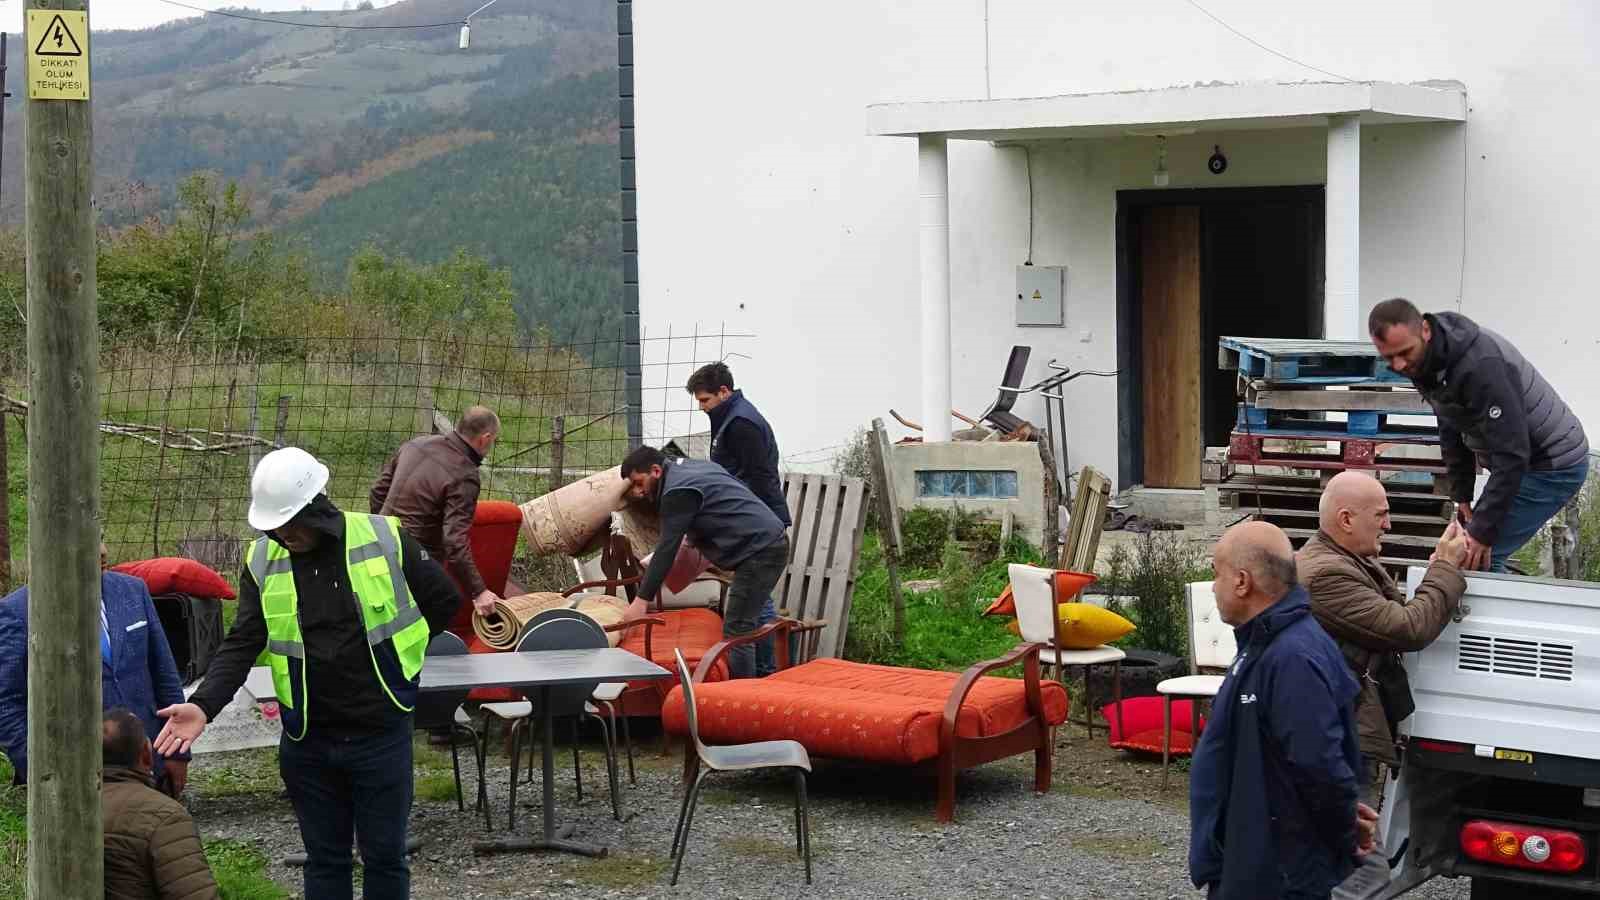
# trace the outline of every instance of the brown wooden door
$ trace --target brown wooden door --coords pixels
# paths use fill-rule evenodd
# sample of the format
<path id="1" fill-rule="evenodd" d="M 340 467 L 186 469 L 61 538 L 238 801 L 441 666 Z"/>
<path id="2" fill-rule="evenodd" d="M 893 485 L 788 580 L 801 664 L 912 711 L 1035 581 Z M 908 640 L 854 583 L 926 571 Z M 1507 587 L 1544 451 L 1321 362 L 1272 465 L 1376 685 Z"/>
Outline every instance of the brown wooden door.
<path id="1" fill-rule="evenodd" d="M 1145 209 L 1140 227 L 1141 320 L 1144 486 L 1167 488 L 1200 488 L 1203 451 L 1201 436 L 1201 377 L 1200 212 L 1198 206 L 1162 206 Z"/>

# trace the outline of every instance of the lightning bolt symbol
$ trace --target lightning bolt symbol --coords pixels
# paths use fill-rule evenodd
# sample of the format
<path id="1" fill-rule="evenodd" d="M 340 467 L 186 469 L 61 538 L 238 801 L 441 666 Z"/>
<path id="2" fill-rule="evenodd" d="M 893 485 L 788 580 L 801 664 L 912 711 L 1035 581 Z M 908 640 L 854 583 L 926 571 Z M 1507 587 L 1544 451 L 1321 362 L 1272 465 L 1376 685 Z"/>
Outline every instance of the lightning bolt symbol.
<path id="1" fill-rule="evenodd" d="M 57 48 L 60 49 L 63 45 L 63 33 L 62 28 L 58 25 L 55 30 L 54 38 Z"/>

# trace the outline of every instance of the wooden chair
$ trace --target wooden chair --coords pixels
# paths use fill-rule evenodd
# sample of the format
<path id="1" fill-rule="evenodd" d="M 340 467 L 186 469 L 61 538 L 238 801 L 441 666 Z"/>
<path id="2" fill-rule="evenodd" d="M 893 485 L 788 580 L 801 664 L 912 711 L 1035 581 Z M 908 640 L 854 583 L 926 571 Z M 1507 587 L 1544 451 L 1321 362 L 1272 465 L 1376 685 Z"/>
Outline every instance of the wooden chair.
<path id="1" fill-rule="evenodd" d="M 1197 747 L 1200 735 L 1199 714 L 1200 702 L 1216 696 L 1225 677 L 1219 674 L 1205 674 L 1206 670 L 1225 671 L 1232 663 L 1237 652 L 1233 629 L 1222 621 L 1218 612 L 1211 582 L 1194 582 L 1186 586 L 1188 611 L 1191 674 L 1165 680 L 1157 684 L 1157 692 L 1163 696 L 1163 771 L 1162 790 L 1166 788 L 1169 776 L 1172 727 L 1171 719 L 1173 699 L 1191 699 L 1191 747 Z"/>
<path id="2" fill-rule="evenodd" d="M 1084 724 L 1089 735 L 1093 737 L 1093 712 L 1088 701 L 1090 672 L 1093 667 L 1109 665 L 1112 669 L 1114 700 L 1118 716 L 1118 732 L 1122 727 L 1120 664 L 1126 657 L 1124 650 L 1106 645 L 1085 649 L 1066 649 L 1058 608 L 1059 604 L 1069 602 L 1073 598 L 1059 596 L 1057 571 L 1023 564 L 1009 564 L 1008 569 L 1022 640 L 1044 644 L 1039 656 L 1041 667 L 1055 666 L 1058 681 L 1065 689 L 1066 669 L 1074 666 L 1082 668 L 1084 680 Z"/>

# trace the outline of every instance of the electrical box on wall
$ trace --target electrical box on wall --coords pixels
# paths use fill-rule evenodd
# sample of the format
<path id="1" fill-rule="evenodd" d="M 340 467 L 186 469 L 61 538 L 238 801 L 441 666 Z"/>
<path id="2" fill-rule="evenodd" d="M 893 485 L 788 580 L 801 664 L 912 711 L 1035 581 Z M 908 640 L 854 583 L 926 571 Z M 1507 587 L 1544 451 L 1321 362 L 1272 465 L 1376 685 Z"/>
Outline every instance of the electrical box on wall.
<path id="1" fill-rule="evenodd" d="M 1047 326 L 1060 327 L 1064 325 L 1064 295 L 1066 268 L 1061 266 L 1037 266 L 1023 265 L 1016 268 L 1016 301 L 1015 324 L 1019 326 Z"/>

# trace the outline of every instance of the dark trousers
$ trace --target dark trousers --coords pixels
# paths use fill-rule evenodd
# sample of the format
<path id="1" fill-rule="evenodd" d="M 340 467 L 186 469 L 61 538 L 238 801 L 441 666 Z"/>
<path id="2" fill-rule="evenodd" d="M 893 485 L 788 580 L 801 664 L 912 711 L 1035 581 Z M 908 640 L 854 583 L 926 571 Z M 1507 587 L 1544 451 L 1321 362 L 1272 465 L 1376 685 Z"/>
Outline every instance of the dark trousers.
<path id="1" fill-rule="evenodd" d="M 280 771 L 296 813 L 307 858 L 304 876 L 306 900 L 348 900 L 353 897 L 351 848 L 353 837 L 358 840 L 364 871 L 364 897 L 368 900 L 404 900 L 409 897 L 409 865 L 406 854 L 406 833 L 413 792 L 412 716 L 406 715 L 381 733 L 355 738 L 321 737 L 313 727 L 304 740 L 294 741 L 285 736 L 280 743 Z"/>
<path id="2" fill-rule="evenodd" d="M 756 553 L 735 568 L 724 609 L 724 638 L 754 631 L 761 623 L 763 607 L 770 604 L 773 590 L 787 565 L 789 545 L 786 537 Z M 728 654 L 730 678 L 742 678 L 771 673 L 758 671 L 757 664 L 758 655 L 757 646 L 744 645 L 731 649 Z M 773 638 L 769 636 L 757 643 L 761 646 L 760 656 L 764 660 L 774 660 Z"/>

